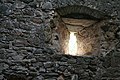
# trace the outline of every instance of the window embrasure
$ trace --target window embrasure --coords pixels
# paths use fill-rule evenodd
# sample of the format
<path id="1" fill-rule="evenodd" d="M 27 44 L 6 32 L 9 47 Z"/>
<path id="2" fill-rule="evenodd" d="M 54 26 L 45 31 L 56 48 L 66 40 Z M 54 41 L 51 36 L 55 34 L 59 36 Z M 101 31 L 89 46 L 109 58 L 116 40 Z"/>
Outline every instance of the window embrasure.
<path id="1" fill-rule="evenodd" d="M 59 40 L 58 41 L 59 49 L 66 54 L 71 55 L 79 56 L 88 55 L 98 55 L 100 53 L 101 45 L 101 26 L 105 25 L 104 24 L 103 20 L 104 21 L 106 20 L 110 17 L 106 15 L 106 14 L 96 10 L 92 9 L 88 8 L 90 7 L 80 6 L 68 6 L 66 7 L 59 8 L 55 10 L 58 17 L 55 17 L 54 20 L 55 26 L 56 26 L 54 30 L 53 28 L 53 34 L 56 33 L 58 37 Z M 54 46 L 54 41 L 53 44 Z"/>

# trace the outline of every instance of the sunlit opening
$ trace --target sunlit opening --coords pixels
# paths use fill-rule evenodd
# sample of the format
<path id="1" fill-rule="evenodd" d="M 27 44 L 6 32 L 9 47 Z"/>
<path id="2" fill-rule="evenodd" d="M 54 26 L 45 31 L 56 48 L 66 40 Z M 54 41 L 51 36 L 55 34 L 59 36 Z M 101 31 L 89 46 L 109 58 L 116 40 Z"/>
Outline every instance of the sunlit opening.
<path id="1" fill-rule="evenodd" d="M 75 33 L 76 32 L 70 32 L 69 47 L 69 54 L 72 55 L 77 55 L 77 39 Z"/>

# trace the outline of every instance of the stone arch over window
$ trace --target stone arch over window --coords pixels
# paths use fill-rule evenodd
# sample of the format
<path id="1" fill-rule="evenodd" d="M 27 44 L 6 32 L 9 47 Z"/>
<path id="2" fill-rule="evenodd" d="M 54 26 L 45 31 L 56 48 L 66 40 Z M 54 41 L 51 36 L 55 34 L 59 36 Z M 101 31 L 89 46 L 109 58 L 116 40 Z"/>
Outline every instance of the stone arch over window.
<path id="1" fill-rule="evenodd" d="M 69 54 L 68 48 L 69 46 L 70 32 L 75 32 L 75 34 L 77 38 L 77 51 L 76 55 L 78 56 L 83 55 L 81 56 L 88 55 L 98 55 L 102 52 L 101 47 L 102 37 L 104 37 L 104 35 L 102 33 L 103 30 L 101 29 L 105 26 L 108 25 L 108 22 L 111 17 L 105 13 L 97 10 L 92 9 L 88 7 L 84 6 L 72 5 L 74 6 L 69 6 L 58 8 L 55 9 L 55 15 L 54 20 L 51 25 L 52 25 L 53 29 L 53 45 L 60 51 L 66 54 Z M 108 46 L 107 48 L 109 49 Z M 53 26 L 54 24 L 54 28 Z"/>
<path id="2" fill-rule="evenodd" d="M 62 17 L 67 16 L 65 15 L 75 14 L 79 14 L 77 15 L 82 14 L 83 14 L 84 17 L 86 17 L 84 15 L 86 15 L 92 18 L 92 17 L 96 19 L 106 19 L 110 18 L 110 16 L 106 15 L 107 14 L 100 11 L 93 9 L 90 8 L 85 6 L 74 5 L 72 6 L 67 6 L 55 9 L 58 14 Z M 80 18 L 80 16 L 77 17 Z"/>

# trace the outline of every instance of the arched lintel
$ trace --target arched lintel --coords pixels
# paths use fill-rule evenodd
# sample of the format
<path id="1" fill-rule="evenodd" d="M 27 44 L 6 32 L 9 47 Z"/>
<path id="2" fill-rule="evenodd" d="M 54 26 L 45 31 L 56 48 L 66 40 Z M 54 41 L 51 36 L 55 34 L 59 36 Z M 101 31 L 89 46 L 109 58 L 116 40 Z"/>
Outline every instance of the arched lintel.
<path id="1" fill-rule="evenodd" d="M 83 15 L 84 13 L 84 16 L 91 16 L 97 19 L 103 19 L 101 20 L 109 19 L 112 17 L 108 15 L 106 15 L 108 14 L 94 9 L 92 9 L 88 7 L 80 5 L 71 5 L 73 6 L 68 6 L 57 8 L 54 10 L 62 17 L 67 16 L 73 14 L 77 15 L 81 15 L 82 14 Z"/>

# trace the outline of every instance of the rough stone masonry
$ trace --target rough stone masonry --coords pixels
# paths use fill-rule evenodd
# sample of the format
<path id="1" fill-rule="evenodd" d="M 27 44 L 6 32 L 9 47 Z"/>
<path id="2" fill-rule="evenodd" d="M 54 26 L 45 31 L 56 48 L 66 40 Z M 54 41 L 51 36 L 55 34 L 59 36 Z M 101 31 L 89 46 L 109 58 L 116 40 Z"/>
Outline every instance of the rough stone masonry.
<path id="1" fill-rule="evenodd" d="M 120 0 L 0 0 L 0 80 L 120 80 Z M 109 15 L 109 19 L 104 23 L 105 25 L 101 27 L 102 33 L 103 35 L 101 41 L 101 48 L 100 48 L 102 51 L 99 56 L 92 56 L 88 57 L 84 56 L 76 56 L 66 55 L 61 52 L 60 52 L 59 48 L 57 48 L 53 45 L 52 41 L 56 39 L 54 35 L 52 35 L 53 31 L 55 27 L 53 23 L 54 17 L 56 17 L 55 12 L 56 9 L 67 6 L 71 6 L 74 5 L 85 6 L 91 9 L 99 11 L 104 12 L 108 15 Z M 96 12 L 93 12 L 92 16 L 98 17 Z M 56 44 L 58 43 L 56 40 Z M 88 13 L 88 11 L 85 12 Z"/>

